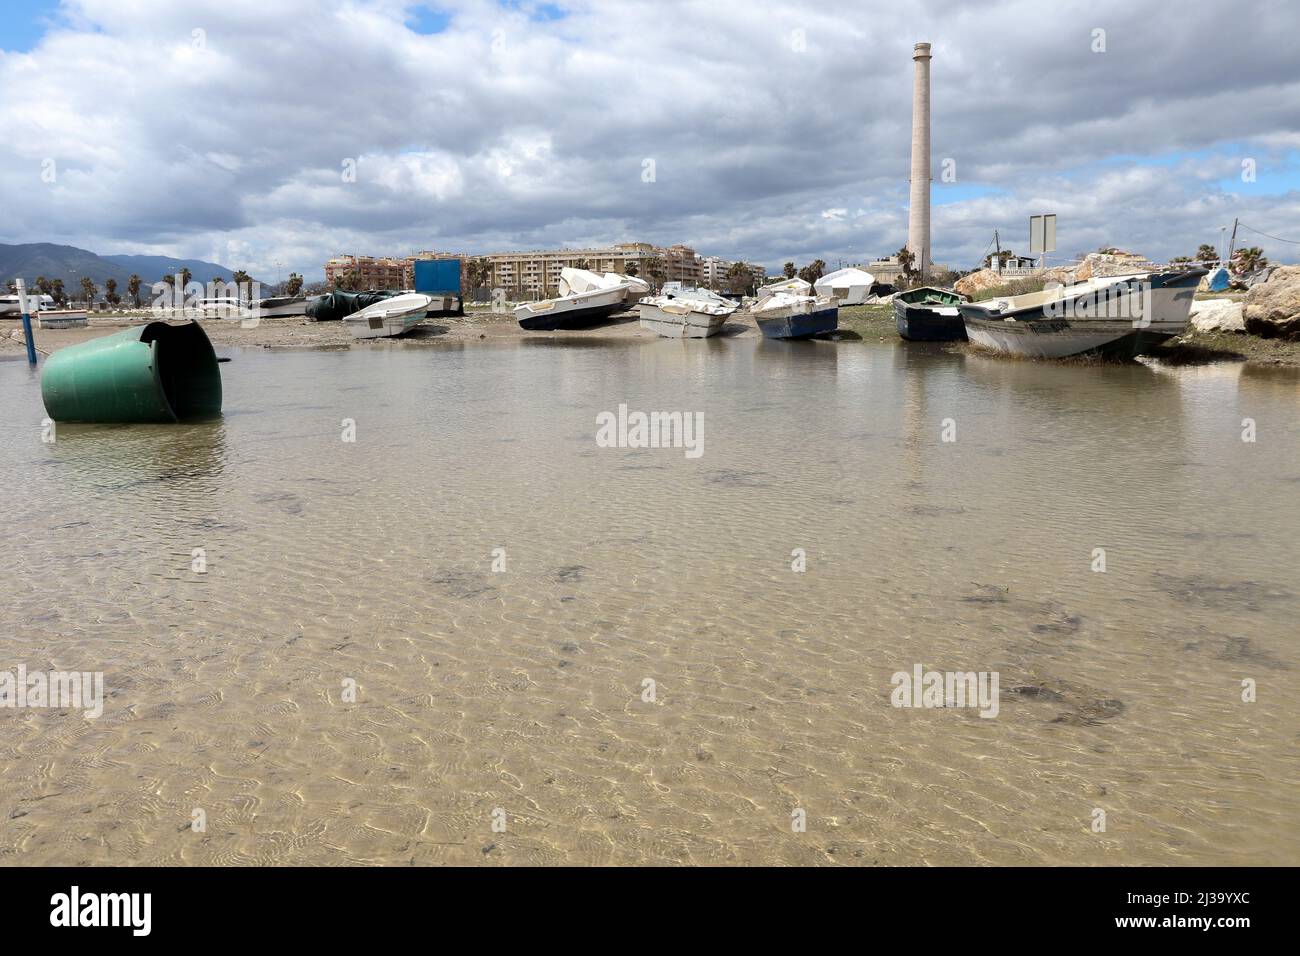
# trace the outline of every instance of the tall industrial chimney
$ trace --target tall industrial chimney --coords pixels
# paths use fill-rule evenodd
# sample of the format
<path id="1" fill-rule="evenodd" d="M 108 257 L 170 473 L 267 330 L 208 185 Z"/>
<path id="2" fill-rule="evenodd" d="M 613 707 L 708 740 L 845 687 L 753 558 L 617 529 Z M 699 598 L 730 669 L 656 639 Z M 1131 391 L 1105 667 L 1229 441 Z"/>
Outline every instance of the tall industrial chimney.
<path id="1" fill-rule="evenodd" d="M 931 264 L 930 219 L 931 152 L 930 137 L 930 43 L 919 42 L 914 45 L 914 78 L 909 219 L 907 246 L 914 259 L 914 268 L 919 270 L 923 278 L 928 276 Z"/>

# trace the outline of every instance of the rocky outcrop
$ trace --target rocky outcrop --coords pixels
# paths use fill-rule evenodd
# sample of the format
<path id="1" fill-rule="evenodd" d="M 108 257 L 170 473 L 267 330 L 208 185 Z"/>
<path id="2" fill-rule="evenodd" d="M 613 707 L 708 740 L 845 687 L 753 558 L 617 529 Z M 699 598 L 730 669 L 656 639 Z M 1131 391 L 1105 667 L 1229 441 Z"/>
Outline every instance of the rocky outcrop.
<path id="1" fill-rule="evenodd" d="M 1227 298 L 1193 301 L 1190 311 L 1190 323 L 1197 332 L 1223 331 L 1228 332 L 1245 332 L 1243 304 Z"/>
<path id="2" fill-rule="evenodd" d="M 1089 253 L 1074 270 L 1075 282 L 1083 282 L 1093 278 L 1131 274 L 1136 272 L 1155 271 L 1155 265 L 1140 254 L 1118 251 L 1111 253 L 1103 253 L 1099 252 Z"/>
<path id="3" fill-rule="evenodd" d="M 1290 341 L 1300 341 L 1300 265 L 1276 267 L 1266 281 L 1253 286 L 1246 296 L 1244 312 L 1244 326 L 1246 331 L 1264 338 L 1278 338 Z"/>
<path id="4" fill-rule="evenodd" d="M 982 269 L 962 277 L 954 285 L 954 291 L 969 298 L 974 299 L 980 294 L 989 289 L 1005 284 L 1008 280 L 1000 274 L 990 269 Z"/>

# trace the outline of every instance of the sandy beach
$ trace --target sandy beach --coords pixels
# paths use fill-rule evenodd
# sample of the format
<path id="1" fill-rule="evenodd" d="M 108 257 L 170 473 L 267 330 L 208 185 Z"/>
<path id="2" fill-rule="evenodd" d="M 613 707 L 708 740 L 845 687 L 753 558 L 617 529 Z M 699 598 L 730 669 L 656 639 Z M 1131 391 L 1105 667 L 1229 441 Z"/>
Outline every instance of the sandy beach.
<path id="1" fill-rule="evenodd" d="M 400 338 L 354 340 L 342 322 L 315 322 L 299 317 L 262 319 L 250 328 L 235 320 L 203 319 L 203 327 L 215 347 L 263 348 L 274 351 L 404 348 L 489 343 L 525 339 L 658 339 L 657 334 L 640 326 L 636 310 L 622 313 L 606 324 L 589 328 L 547 332 L 523 330 L 510 314 L 470 308 L 464 316 L 428 318 L 421 327 Z M 1154 356 L 1174 364 L 1201 364 L 1239 361 L 1254 366 L 1300 368 L 1300 343 L 1236 333 L 1190 333 L 1157 351 Z M 840 328 L 831 337 L 840 341 L 897 341 L 892 309 L 888 304 L 840 308 Z M 96 315 L 82 328 L 35 331 L 36 345 L 43 354 L 154 319 L 139 313 Z M 0 358 L 20 357 L 24 352 L 20 319 L 0 319 Z M 726 339 L 753 339 L 762 337 L 751 315 L 742 311 L 732 315 L 718 337 Z M 967 349 L 967 343 L 948 343 L 944 348 Z"/>

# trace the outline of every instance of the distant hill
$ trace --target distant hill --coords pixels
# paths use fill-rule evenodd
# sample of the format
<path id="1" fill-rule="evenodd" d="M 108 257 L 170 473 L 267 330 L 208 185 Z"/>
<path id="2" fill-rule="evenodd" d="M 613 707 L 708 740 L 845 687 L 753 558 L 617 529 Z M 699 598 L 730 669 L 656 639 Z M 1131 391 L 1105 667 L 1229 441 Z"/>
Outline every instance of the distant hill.
<path id="1" fill-rule="evenodd" d="M 187 267 L 191 270 L 194 280 L 205 283 L 219 278 L 227 281 L 233 279 L 233 270 L 203 260 L 191 259 L 179 259 L 163 256 L 131 255 L 103 255 L 98 258 L 120 265 L 130 273 L 134 272 L 147 281 L 158 281 L 165 275 L 174 275 Z"/>
<path id="2" fill-rule="evenodd" d="M 187 267 L 191 270 L 194 281 L 205 283 L 214 279 L 230 280 L 234 273 L 226 267 L 196 259 L 178 259 L 162 256 L 111 255 L 103 256 L 72 246 L 43 243 L 0 245 L 0 290 L 12 279 L 22 277 L 30 284 L 40 275 L 52 280 L 61 278 L 69 293 L 76 294 L 82 277 L 89 276 L 102 291 L 107 278 L 117 280 L 120 294 L 124 294 L 127 281 L 133 272 L 140 275 L 146 287 Z"/>

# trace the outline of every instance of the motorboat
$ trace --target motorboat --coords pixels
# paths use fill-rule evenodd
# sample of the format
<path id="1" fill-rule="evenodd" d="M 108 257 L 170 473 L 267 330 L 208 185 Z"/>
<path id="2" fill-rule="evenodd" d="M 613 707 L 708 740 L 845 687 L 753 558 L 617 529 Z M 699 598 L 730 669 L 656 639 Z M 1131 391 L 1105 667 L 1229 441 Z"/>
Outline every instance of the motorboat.
<path id="1" fill-rule="evenodd" d="M 750 310 L 764 337 L 780 339 L 799 339 L 834 331 L 838 325 L 838 305 L 829 297 L 802 295 L 785 292 L 778 292 L 761 298 Z"/>
<path id="2" fill-rule="evenodd" d="M 683 287 L 680 283 L 667 283 L 659 295 L 642 299 L 639 304 L 640 324 L 662 336 L 676 338 L 706 338 L 717 334 L 725 322 L 737 309 L 737 304 L 709 290 Z"/>
<path id="3" fill-rule="evenodd" d="M 421 293 L 406 293 L 384 299 L 344 317 L 342 321 L 353 337 L 359 339 L 367 339 L 399 336 L 409 331 L 424 321 L 434 301 L 432 297 Z"/>

